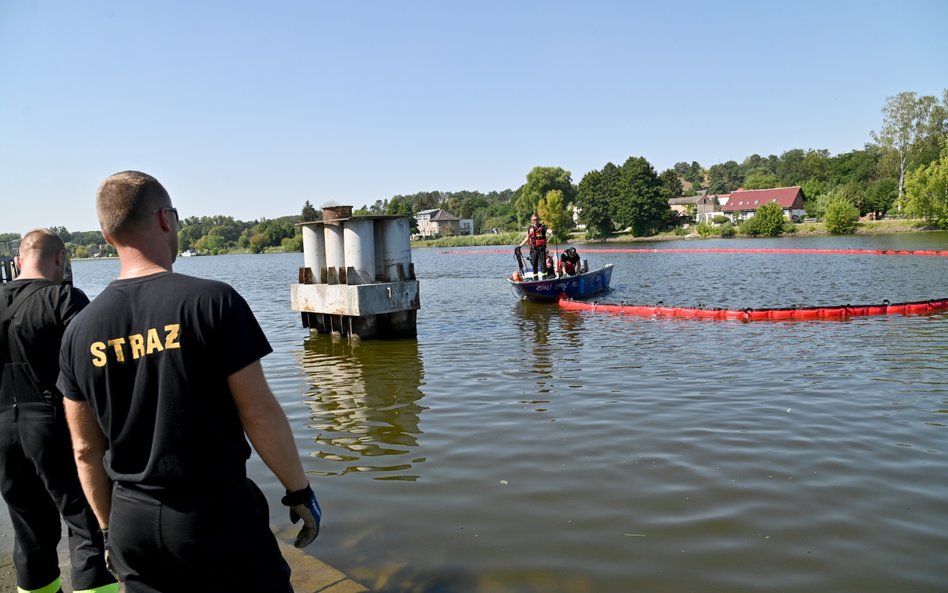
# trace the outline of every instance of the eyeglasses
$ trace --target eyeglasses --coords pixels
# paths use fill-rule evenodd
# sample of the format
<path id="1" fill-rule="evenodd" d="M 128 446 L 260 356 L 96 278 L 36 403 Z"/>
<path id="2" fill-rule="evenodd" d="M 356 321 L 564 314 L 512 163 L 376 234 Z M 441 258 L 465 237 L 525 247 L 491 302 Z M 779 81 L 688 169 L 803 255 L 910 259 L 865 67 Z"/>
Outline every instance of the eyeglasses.
<path id="1" fill-rule="evenodd" d="M 177 222 L 181 221 L 180 220 L 177 208 L 172 207 L 161 207 L 150 212 L 153 214 L 163 211 L 167 211 L 173 213 Z"/>

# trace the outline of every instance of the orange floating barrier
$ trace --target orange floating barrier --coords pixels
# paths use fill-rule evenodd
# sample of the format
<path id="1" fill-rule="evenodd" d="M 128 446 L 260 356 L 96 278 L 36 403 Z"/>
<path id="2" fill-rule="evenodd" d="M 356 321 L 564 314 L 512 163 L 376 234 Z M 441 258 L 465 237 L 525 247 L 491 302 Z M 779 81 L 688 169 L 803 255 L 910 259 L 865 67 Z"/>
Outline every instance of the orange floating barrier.
<path id="1" fill-rule="evenodd" d="M 866 305 L 849 305 L 826 307 L 804 307 L 761 309 L 717 309 L 637 305 L 591 303 L 566 299 L 559 300 L 558 305 L 562 308 L 571 310 L 598 311 L 648 317 L 660 316 L 671 317 L 758 321 L 778 321 L 808 319 L 840 319 L 849 317 L 893 314 L 912 315 L 923 315 L 948 311 L 948 297 L 933 300 L 901 303 L 890 303 L 885 300 L 882 304 Z"/>

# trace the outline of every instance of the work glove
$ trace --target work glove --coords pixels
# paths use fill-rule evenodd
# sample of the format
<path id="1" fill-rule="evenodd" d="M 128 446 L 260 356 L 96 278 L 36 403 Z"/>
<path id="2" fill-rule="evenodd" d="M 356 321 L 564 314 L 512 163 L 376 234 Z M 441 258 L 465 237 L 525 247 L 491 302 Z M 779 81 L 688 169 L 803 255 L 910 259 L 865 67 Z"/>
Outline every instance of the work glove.
<path id="1" fill-rule="evenodd" d="M 104 560 L 107 570 L 114 575 L 117 575 L 112 565 L 110 556 L 109 539 L 109 532 L 108 527 L 104 529 L 100 529 L 102 536 L 103 542 L 104 556 Z"/>
<path id="2" fill-rule="evenodd" d="M 292 492 L 287 491 L 285 496 L 281 499 L 281 503 L 289 507 L 289 516 L 293 525 L 303 519 L 303 525 L 294 543 L 296 548 L 305 548 L 319 535 L 321 516 L 321 510 L 315 495 L 311 487 L 307 485 L 305 489 Z"/>

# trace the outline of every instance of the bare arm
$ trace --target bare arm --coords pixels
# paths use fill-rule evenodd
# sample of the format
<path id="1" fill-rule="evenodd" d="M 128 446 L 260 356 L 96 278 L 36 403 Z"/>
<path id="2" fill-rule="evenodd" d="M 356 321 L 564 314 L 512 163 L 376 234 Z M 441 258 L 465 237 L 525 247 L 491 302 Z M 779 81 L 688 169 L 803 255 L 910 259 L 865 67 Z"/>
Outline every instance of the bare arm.
<path id="1" fill-rule="evenodd" d="M 108 529 L 111 504 L 112 483 L 104 469 L 104 456 L 107 449 L 107 441 L 88 402 L 75 401 L 64 398 L 65 411 L 72 439 L 74 453 L 81 485 L 101 528 Z"/>
<path id="2" fill-rule="evenodd" d="M 291 492 L 304 489 L 308 486 L 289 423 L 284 412 L 266 382 L 259 359 L 229 376 L 228 383 L 245 431 L 258 454 L 287 490 Z"/>

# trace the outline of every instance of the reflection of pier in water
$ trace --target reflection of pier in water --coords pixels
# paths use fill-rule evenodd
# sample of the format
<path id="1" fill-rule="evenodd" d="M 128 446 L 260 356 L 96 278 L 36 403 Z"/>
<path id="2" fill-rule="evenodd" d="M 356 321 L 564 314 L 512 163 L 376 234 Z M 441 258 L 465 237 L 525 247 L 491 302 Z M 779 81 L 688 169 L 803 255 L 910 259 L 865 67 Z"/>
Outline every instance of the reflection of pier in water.
<path id="1" fill-rule="evenodd" d="M 376 480 L 415 480 L 418 476 L 410 473 L 412 466 L 425 460 L 410 456 L 418 444 L 422 391 L 423 368 L 416 340 L 376 340 L 351 342 L 323 335 L 314 335 L 305 341 L 302 364 L 303 370 L 311 380 L 306 401 L 311 410 L 311 427 L 316 433 L 317 458 L 338 463 L 340 469 L 320 472 L 324 475 L 337 475 L 358 472 L 377 472 Z"/>

